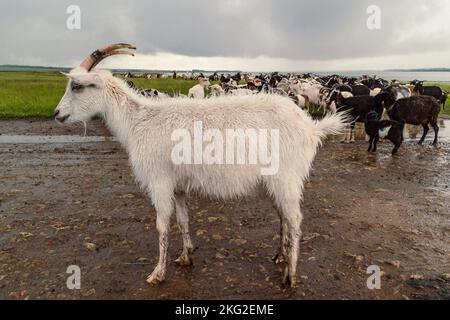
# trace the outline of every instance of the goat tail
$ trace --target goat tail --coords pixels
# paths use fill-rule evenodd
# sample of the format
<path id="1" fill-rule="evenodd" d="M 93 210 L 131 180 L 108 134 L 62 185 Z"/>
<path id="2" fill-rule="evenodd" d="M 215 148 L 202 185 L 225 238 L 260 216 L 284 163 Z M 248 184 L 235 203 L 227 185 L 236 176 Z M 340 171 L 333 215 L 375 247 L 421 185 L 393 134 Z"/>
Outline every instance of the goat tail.
<path id="1" fill-rule="evenodd" d="M 351 123 L 352 119 L 351 115 L 346 111 L 342 111 L 336 113 L 328 114 L 321 120 L 316 121 L 316 135 L 322 138 L 324 138 L 329 135 L 339 134 L 343 133 L 346 127 Z"/>

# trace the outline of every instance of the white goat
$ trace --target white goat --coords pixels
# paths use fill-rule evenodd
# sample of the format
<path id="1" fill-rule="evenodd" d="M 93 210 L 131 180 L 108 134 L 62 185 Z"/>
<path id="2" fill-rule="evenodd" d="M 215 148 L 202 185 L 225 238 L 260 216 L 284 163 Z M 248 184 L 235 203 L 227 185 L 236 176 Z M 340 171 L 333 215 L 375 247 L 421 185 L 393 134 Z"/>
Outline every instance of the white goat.
<path id="1" fill-rule="evenodd" d="M 221 86 L 217 84 L 214 84 L 209 86 L 210 94 L 212 96 L 220 96 L 225 94 L 225 92 Z"/>
<path id="2" fill-rule="evenodd" d="M 259 92 L 248 89 L 243 88 L 239 88 L 237 89 L 233 89 L 229 91 L 229 95 L 235 96 L 239 96 L 252 95 Z"/>
<path id="3" fill-rule="evenodd" d="M 192 190 L 204 195 L 225 199 L 245 195 L 260 183 L 265 186 L 279 210 L 281 225 L 281 245 L 277 260 L 286 260 L 283 282 L 296 287 L 296 270 L 299 250 L 300 228 L 302 217 L 300 206 L 305 181 L 308 177 L 317 150 L 326 135 L 341 132 L 345 126 L 346 116 L 340 113 L 327 116 L 321 121 L 315 121 L 288 98 L 275 95 L 225 96 L 206 99 L 191 99 L 175 98 L 163 100 L 141 98 L 121 80 L 112 76 L 110 72 L 98 70 L 91 71 L 97 63 L 109 55 L 130 53 L 119 48 L 135 48 L 125 44 L 116 44 L 96 51 L 67 75 L 69 80 L 65 93 L 55 111 L 56 120 L 61 123 L 86 122 L 97 114 L 103 116 L 107 125 L 127 151 L 135 176 L 141 187 L 150 197 L 157 213 L 156 225 L 159 236 L 159 262 L 147 281 L 152 284 L 165 280 L 170 221 L 175 210 L 183 241 L 183 252 L 176 262 L 186 266 L 192 263 L 191 257 L 193 246 L 189 233 L 188 215 L 186 205 L 186 193 Z M 173 133 L 181 129 L 192 133 L 197 122 L 202 120 L 202 128 L 211 128 L 222 134 L 229 129 L 257 129 L 278 130 L 279 153 L 271 146 L 272 156 L 279 159 L 278 171 L 272 175 L 262 175 L 263 164 L 237 164 L 233 165 L 213 164 L 176 164 L 173 160 L 174 147 L 180 143 L 173 140 Z M 237 148 L 237 158 L 249 152 L 249 146 L 244 142 L 244 150 Z"/>
<path id="4" fill-rule="evenodd" d="M 207 78 L 199 77 L 198 80 L 199 83 L 193 87 L 189 89 L 188 93 L 188 97 L 193 98 L 204 98 L 205 96 L 205 88 L 211 84 Z"/>
<path id="5" fill-rule="evenodd" d="M 289 92 L 288 96 L 297 104 L 297 106 L 301 108 L 302 109 L 308 109 L 309 103 L 309 98 L 307 97 L 309 96 L 296 94 L 292 92 Z"/>
<path id="6" fill-rule="evenodd" d="M 373 88 L 375 89 L 371 89 L 370 92 L 370 96 L 375 96 L 379 94 L 382 90 L 381 88 Z"/>
<path id="7" fill-rule="evenodd" d="M 294 81 L 294 82 L 290 84 L 290 91 L 295 93 L 298 94 L 307 96 L 309 100 L 309 103 L 317 107 L 320 107 L 320 92 L 323 87 L 320 83 L 313 79 L 308 79 L 307 81 L 301 80 Z"/>

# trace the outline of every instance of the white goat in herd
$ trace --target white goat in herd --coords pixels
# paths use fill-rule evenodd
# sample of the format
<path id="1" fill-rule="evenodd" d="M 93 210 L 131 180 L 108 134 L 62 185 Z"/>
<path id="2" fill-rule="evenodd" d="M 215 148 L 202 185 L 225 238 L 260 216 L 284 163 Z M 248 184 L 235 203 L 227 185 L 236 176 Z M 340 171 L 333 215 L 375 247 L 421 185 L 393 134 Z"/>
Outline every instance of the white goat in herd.
<path id="1" fill-rule="evenodd" d="M 210 84 L 209 80 L 207 78 L 199 77 L 198 80 L 199 83 L 188 90 L 188 97 L 193 98 L 204 98 L 205 96 L 205 88 L 209 86 Z"/>
<path id="2" fill-rule="evenodd" d="M 132 54 L 122 48 L 136 49 L 128 44 L 116 44 L 97 50 L 66 75 L 69 80 L 65 93 L 55 111 L 55 119 L 61 123 L 87 122 L 95 115 L 101 115 L 109 128 L 127 151 L 136 179 L 142 188 L 150 197 L 157 213 L 156 226 L 159 237 L 159 262 L 147 280 L 151 285 L 165 280 L 170 221 L 175 211 L 183 242 L 182 255 L 175 261 L 183 265 L 190 265 L 193 246 L 189 233 L 188 213 L 186 206 L 186 193 L 191 190 L 203 195 L 226 199 L 245 195 L 261 182 L 278 207 L 281 223 L 281 243 L 278 260 L 287 262 L 284 268 L 283 282 L 296 287 L 296 270 L 299 251 L 300 228 L 302 217 L 300 207 L 305 179 L 309 176 L 310 169 L 318 148 L 326 135 L 341 132 L 345 126 L 346 116 L 341 113 L 326 116 L 322 121 L 315 121 L 304 111 L 300 109 L 288 98 L 275 95 L 262 94 L 246 96 L 231 96 L 200 99 L 171 98 L 160 100 L 142 98 L 123 81 L 115 77 L 108 71 L 91 70 L 105 57 L 117 54 Z M 171 155 L 176 142 L 172 140 L 173 131 L 181 128 L 192 132 L 197 121 L 202 121 L 203 126 L 223 133 L 227 128 L 258 129 L 279 129 L 279 169 L 274 175 L 261 175 L 261 165 L 249 164 L 224 165 L 218 164 L 174 164 Z"/>

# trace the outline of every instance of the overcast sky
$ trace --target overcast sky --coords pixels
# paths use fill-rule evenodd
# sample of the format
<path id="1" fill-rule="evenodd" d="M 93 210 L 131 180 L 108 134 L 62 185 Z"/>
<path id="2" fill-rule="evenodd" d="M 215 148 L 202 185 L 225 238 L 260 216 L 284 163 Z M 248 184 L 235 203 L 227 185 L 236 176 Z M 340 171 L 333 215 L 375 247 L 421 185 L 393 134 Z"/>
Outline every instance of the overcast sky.
<path id="1" fill-rule="evenodd" d="M 251 71 L 299 71 L 383 69 L 388 68 L 450 67 L 450 0 L 328 0 L 217 0 L 211 1 L 189 0 L 88 0 L 55 1 L 49 0 L 0 0 L 0 64 L 12 64 L 74 67 L 94 49 L 109 43 L 126 42 L 134 44 L 138 49 L 136 57 L 115 57 L 101 64 L 102 67 L 159 69 L 225 69 Z M 70 30 L 66 27 L 67 7 L 73 4 L 81 8 L 81 30 Z M 369 16 L 366 11 L 369 5 L 378 5 L 381 10 L 381 30 L 369 30 L 365 24 Z"/>

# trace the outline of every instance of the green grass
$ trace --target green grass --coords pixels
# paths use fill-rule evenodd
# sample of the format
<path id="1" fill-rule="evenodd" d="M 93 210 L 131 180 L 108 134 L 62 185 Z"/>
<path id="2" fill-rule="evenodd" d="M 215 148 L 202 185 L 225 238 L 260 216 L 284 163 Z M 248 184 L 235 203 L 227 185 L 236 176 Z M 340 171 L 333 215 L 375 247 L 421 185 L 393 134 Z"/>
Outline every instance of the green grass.
<path id="1" fill-rule="evenodd" d="M 449 92 L 450 92 L 450 82 L 427 82 L 426 85 L 435 85 L 441 87 L 441 89 L 446 91 Z M 441 114 L 450 115 L 450 97 L 449 97 L 446 102 L 444 110 L 441 110 Z"/>
<path id="2" fill-rule="evenodd" d="M 42 117 L 52 117 L 55 108 L 64 93 L 67 81 L 65 77 L 59 73 L 55 72 L 0 72 L 0 118 Z M 187 94 L 188 90 L 197 83 L 193 80 L 174 80 L 169 77 L 164 79 L 131 79 L 139 88 L 153 88 L 163 92 L 171 92 Z M 437 83 L 430 82 L 426 84 L 438 85 L 445 90 L 450 91 L 450 82 Z M 448 99 L 445 110 L 441 113 L 450 115 L 450 99 Z"/>
<path id="3" fill-rule="evenodd" d="M 58 73 L 36 72 L 0 72 L 0 117 L 49 117 L 53 114 L 55 107 L 64 93 L 66 81 L 65 77 Z"/>
<path id="4" fill-rule="evenodd" d="M 162 92 L 169 92 L 187 94 L 189 89 L 198 83 L 197 81 L 193 80 L 175 80 L 171 78 L 164 78 L 160 79 L 130 79 L 137 87 L 142 88 L 152 88 Z"/>

